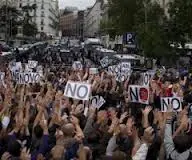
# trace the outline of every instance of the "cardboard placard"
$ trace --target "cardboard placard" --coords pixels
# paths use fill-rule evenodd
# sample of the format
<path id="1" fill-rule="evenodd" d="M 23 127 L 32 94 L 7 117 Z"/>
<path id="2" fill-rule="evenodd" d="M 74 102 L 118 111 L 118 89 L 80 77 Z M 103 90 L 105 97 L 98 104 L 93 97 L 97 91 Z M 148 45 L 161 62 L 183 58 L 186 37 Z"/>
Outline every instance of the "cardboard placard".
<path id="1" fill-rule="evenodd" d="M 132 102 L 145 104 L 149 104 L 149 87 L 145 86 L 131 85 L 129 87 L 128 95 L 129 93 L 130 101 Z"/>
<path id="2" fill-rule="evenodd" d="M 116 81 L 120 82 L 124 82 L 125 80 L 129 79 L 129 78 L 131 75 L 132 71 L 128 68 L 125 67 L 125 65 L 128 65 L 125 63 L 124 67 L 123 71 L 122 68 L 121 64 L 117 65 L 111 66 L 108 67 L 108 74 L 113 75 L 116 77 Z"/>
<path id="3" fill-rule="evenodd" d="M 74 70 L 82 70 L 83 68 L 83 66 L 81 62 L 79 61 L 75 61 L 72 66 Z"/>
<path id="4" fill-rule="evenodd" d="M 22 71 L 22 63 L 20 62 L 16 62 L 15 69 L 16 67 L 16 71 Z"/>
<path id="5" fill-rule="evenodd" d="M 146 72 L 142 74 L 143 82 L 144 87 L 145 86 L 149 86 L 150 82 L 150 74 L 149 76 L 148 72 Z"/>
<path id="6" fill-rule="evenodd" d="M 34 69 L 32 68 L 36 68 L 38 64 L 38 61 L 28 60 L 28 67 Z"/>
<path id="7" fill-rule="evenodd" d="M 131 70 L 131 63 L 129 62 L 123 62 L 119 64 L 121 69 L 121 74 L 122 72 L 125 73 L 129 73 Z"/>
<path id="8" fill-rule="evenodd" d="M 109 57 L 107 56 L 100 60 L 100 63 L 103 68 L 107 67 L 109 64 Z"/>
<path id="9" fill-rule="evenodd" d="M 92 106 L 97 108 L 98 110 L 104 103 L 105 105 L 105 101 L 106 102 L 102 96 L 95 96 L 91 98 L 91 104 Z"/>
<path id="10" fill-rule="evenodd" d="M 170 106 L 172 110 L 175 111 L 179 112 L 182 111 L 182 98 L 180 97 L 162 97 L 161 100 L 161 110 L 162 112 L 166 112 L 169 111 Z"/>
<path id="11" fill-rule="evenodd" d="M 99 73 L 98 68 L 89 68 L 89 74 L 98 74 Z"/>
<path id="12" fill-rule="evenodd" d="M 27 72 L 22 72 L 24 73 L 20 72 L 12 72 L 12 76 L 13 80 L 14 80 L 18 83 L 16 84 L 24 84 L 35 83 L 39 83 L 41 78 L 41 75 L 39 73 Z"/>
<path id="13" fill-rule="evenodd" d="M 64 94 L 67 98 L 68 97 L 81 100 L 89 100 L 89 98 L 91 90 L 91 85 L 87 83 L 83 83 L 77 82 L 68 81 L 65 87 L 65 91 Z"/>

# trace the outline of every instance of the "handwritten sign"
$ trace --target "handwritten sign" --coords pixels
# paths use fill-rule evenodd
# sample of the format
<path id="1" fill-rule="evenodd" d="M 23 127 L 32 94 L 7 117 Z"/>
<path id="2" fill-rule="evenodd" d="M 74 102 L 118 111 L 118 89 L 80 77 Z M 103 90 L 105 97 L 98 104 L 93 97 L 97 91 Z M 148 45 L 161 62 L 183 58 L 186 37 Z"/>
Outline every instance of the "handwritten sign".
<path id="1" fill-rule="evenodd" d="M 175 111 L 179 112 L 182 111 L 182 98 L 180 97 L 162 97 L 161 100 L 161 110 L 162 112 L 166 112 L 169 111 L 170 106 L 172 110 Z"/>
<path id="2" fill-rule="evenodd" d="M 65 89 L 64 95 L 67 97 L 68 97 L 81 100 L 89 100 L 89 98 L 91 90 L 91 85 L 87 83 L 83 83 L 77 82 L 68 81 L 66 86 Z"/>
<path id="3" fill-rule="evenodd" d="M 128 95 L 129 93 L 130 101 L 132 102 L 145 104 L 149 104 L 149 87 L 145 86 L 131 85 L 129 87 Z"/>

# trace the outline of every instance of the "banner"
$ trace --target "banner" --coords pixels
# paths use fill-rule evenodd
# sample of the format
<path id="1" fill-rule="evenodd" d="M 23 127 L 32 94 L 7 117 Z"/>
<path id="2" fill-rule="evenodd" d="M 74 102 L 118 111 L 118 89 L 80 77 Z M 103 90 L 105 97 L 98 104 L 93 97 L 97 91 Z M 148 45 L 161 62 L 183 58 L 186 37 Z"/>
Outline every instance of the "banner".
<path id="1" fill-rule="evenodd" d="M 91 85 L 87 83 L 83 83 L 77 82 L 68 81 L 65 87 L 65 89 L 64 96 L 76 99 L 83 100 L 89 100 L 89 98 L 91 90 Z"/>
<path id="2" fill-rule="evenodd" d="M 170 106 L 172 110 L 175 111 L 179 112 L 182 111 L 182 102 L 183 98 L 179 97 L 162 97 L 161 100 L 161 110 L 162 112 L 166 112 L 169 111 Z"/>
<path id="3" fill-rule="evenodd" d="M 131 103 L 132 102 L 145 104 L 149 104 L 149 87 L 145 86 L 131 85 L 129 86 L 129 90 L 128 92 Z"/>
<path id="4" fill-rule="evenodd" d="M 98 110 L 104 103 L 105 105 L 105 101 L 106 102 L 102 96 L 95 96 L 91 98 L 91 104 L 92 106 L 97 108 Z"/>
<path id="5" fill-rule="evenodd" d="M 14 80 L 18 83 L 16 84 L 24 84 L 35 83 L 39 83 L 41 78 L 41 75 L 39 73 L 27 72 L 22 73 L 18 72 L 12 72 L 12 76 L 13 80 Z"/>
<path id="6" fill-rule="evenodd" d="M 82 70 L 83 68 L 83 66 L 81 62 L 79 61 L 75 61 L 72 66 L 73 69 L 76 70 Z"/>
<path id="7" fill-rule="evenodd" d="M 28 67 L 32 69 L 37 67 L 38 63 L 38 61 L 28 60 Z"/>

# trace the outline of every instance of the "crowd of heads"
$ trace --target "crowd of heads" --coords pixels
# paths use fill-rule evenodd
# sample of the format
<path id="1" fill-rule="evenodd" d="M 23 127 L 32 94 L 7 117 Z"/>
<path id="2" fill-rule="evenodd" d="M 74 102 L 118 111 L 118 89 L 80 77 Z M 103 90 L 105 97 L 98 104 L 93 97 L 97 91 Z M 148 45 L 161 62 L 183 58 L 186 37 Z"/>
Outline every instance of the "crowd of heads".
<path id="1" fill-rule="evenodd" d="M 0 155 L 2 160 L 16 159 L 23 160 L 45 160 L 69 160 L 73 159 L 82 160 L 106 160 L 110 159 L 115 160 L 125 160 L 129 159 L 138 160 L 170 160 L 188 160 L 192 159 L 192 132 L 190 115 L 191 113 L 190 103 L 192 102 L 192 85 L 190 75 L 185 73 L 177 75 L 168 73 L 165 68 L 164 72 L 157 73 L 150 79 L 149 90 L 149 104 L 143 104 L 131 102 L 129 95 L 129 85 L 140 85 L 141 81 L 141 74 L 133 71 L 132 75 L 126 80 L 122 82 L 117 82 L 115 76 L 107 74 L 106 69 L 100 69 L 98 74 L 89 74 L 89 68 L 85 67 L 81 70 L 74 70 L 71 66 L 72 62 L 80 58 L 84 61 L 86 58 L 80 56 L 76 57 L 72 52 L 70 56 L 62 56 L 61 53 L 52 53 L 50 51 L 40 53 L 38 52 L 29 57 L 43 66 L 43 76 L 40 82 L 35 84 L 17 84 L 12 78 L 12 74 L 7 64 L 1 64 L 1 72 L 5 72 L 4 80 L 0 82 Z M 87 83 L 91 84 L 91 96 L 102 96 L 105 101 L 103 105 L 98 108 L 89 101 L 74 99 L 64 95 L 65 87 L 68 81 Z M 182 110 L 178 112 L 172 110 L 172 106 L 165 112 L 161 112 L 161 97 L 182 97 Z M 23 57 L 21 55 L 17 57 L 20 61 L 25 62 L 29 55 Z M 71 63 L 66 64 L 70 58 Z"/>

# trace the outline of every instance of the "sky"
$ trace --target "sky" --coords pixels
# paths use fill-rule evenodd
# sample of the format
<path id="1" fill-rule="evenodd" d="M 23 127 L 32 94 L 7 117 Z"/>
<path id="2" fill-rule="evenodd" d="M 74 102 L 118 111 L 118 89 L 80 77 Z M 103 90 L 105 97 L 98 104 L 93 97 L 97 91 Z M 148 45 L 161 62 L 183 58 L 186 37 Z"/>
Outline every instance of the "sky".
<path id="1" fill-rule="evenodd" d="M 82 9 L 86 9 L 88 7 L 92 6 L 94 4 L 95 0 L 59 0 L 59 7 L 61 8 L 65 8 L 67 6 L 79 7 L 77 8 L 81 10 Z"/>

